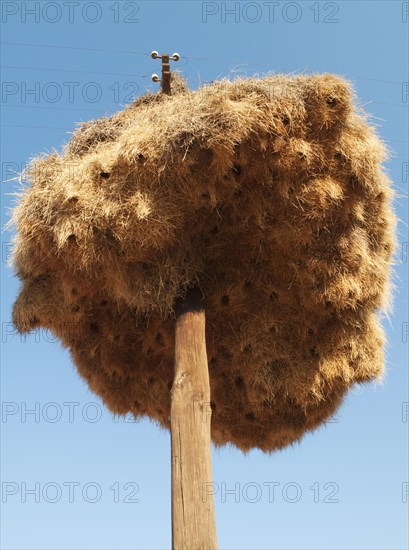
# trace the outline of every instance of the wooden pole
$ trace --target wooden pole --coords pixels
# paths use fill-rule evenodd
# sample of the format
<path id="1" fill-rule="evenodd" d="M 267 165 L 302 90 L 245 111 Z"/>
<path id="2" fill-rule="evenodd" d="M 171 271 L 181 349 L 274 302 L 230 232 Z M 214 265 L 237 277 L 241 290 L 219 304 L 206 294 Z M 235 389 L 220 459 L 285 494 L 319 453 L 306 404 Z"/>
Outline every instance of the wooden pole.
<path id="1" fill-rule="evenodd" d="M 171 76 L 170 67 L 169 54 L 164 54 L 160 57 L 162 57 L 162 74 L 161 85 L 162 93 L 169 95 L 171 95 Z"/>
<path id="2" fill-rule="evenodd" d="M 172 545 L 174 550 L 217 550 L 217 542 L 212 480 L 211 451 L 211 415 L 209 378 L 205 337 L 205 312 L 200 289 L 196 288 L 191 290 L 183 301 L 179 300 L 175 307 L 176 318 L 175 347 L 175 376 L 171 394 L 171 442 L 172 464 Z"/>

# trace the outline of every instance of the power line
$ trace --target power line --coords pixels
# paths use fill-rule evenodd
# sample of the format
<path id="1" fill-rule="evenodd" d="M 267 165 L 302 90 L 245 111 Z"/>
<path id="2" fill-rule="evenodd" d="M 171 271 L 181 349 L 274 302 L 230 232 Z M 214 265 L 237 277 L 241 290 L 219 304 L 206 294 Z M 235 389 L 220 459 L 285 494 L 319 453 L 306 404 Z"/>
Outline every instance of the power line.
<path id="1" fill-rule="evenodd" d="M 56 106 L 28 105 L 18 104 L 20 105 L 3 104 L 2 108 L 8 107 L 13 108 L 19 108 L 17 109 L 24 108 L 54 110 L 85 111 L 90 111 L 100 113 L 106 112 L 106 110 L 85 108 L 79 107 L 60 107 Z"/>
<path id="2" fill-rule="evenodd" d="M 387 105 L 406 108 L 409 106 L 406 104 L 399 104 L 395 103 L 385 102 L 374 100 L 364 99 L 360 99 L 361 102 L 367 102 L 367 105 L 376 104 Z"/>
<path id="3" fill-rule="evenodd" d="M 146 78 L 150 74 L 122 73 L 108 72 L 92 71 L 76 69 L 61 69 L 41 67 L 28 67 L 3 65 L 2 68 L 29 70 L 37 70 L 80 73 L 85 74 L 89 74 L 110 75 L 136 77 Z M 150 56 L 150 54 L 143 52 L 120 50 L 115 50 L 95 48 L 88 48 L 56 45 L 38 44 L 15 42 L 1 42 L 1 44 L 52 48 L 76 50 L 103 52 L 134 54 Z M 392 84 L 402 84 L 401 82 L 360 76 L 353 76 L 349 75 L 347 78 L 359 79 Z M 189 60 L 212 61 L 225 62 L 232 63 L 225 59 L 219 59 L 203 57 L 185 56 L 180 57 L 186 60 L 186 65 Z M 377 104 L 401 107 L 406 107 L 406 105 L 379 101 L 362 99 L 372 104 Z M 250 63 L 245 62 L 240 65 L 246 65 L 264 67 L 270 67 L 265 65 Z"/>
<path id="4" fill-rule="evenodd" d="M 371 77 L 357 76 L 345 75 L 349 78 L 362 80 L 366 80 L 393 84 L 402 85 L 402 82 L 398 81 L 392 81 L 384 79 L 373 78 Z M 208 61 L 215 62 L 224 62 L 232 64 L 235 63 L 230 60 L 224 59 L 208 58 L 204 57 L 182 56 L 190 60 Z M 234 62 L 240 66 L 248 65 L 250 66 L 268 68 L 272 69 L 270 65 L 261 64 L 250 62 L 242 62 L 240 63 Z"/>
<path id="5" fill-rule="evenodd" d="M 369 77 L 358 76 L 352 77 L 354 76 L 349 76 L 349 78 L 352 78 L 362 80 L 366 80 L 379 82 L 386 83 L 401 85 L 403 84 L 403 82 L 386 80 L 384 79 L 371 78 Z"/>
<path id="6" fill-rule="evenodd" d="M 18 42 L 3 42 L 2 40 L 1 44 L 6 45 L 13 45 L 35 47 L 40 47 L 62 49 L 76 50 L 87 51 L 93 51 L 115 53 L 133 54 L 140 55 L 145 55 L 149 57 L 151 54 L 144 52 L 132 51 L 120 50 L 116 50 L 96 48 L 89 48 L 69 46 L 56 45 L 42 44 L 24 43 Z"/>
<path id="7" fill-rule="evenodd" d="M 15 42 L 0 42 L 1 44 L 8 45 L 16 45 L 34 47 L 39 47 L 63 49 L 100 52 L 119 53 L 140 55 L 144 55 L 150 57 L 150 53 L 130 50 L 116 50 L 96 48 L 89 48 L 68 46 L 44 44 L 38 44 Z M 400 85 L 403 83 L 401 82 L 356 75 L 345 75 L 349 78 L 359 80 L 367 80 L 371 81 Z M 204 61 L 219 62 L 232 64 L 237 63 L 227 59 L 213 58 L 190 56 L 181 56 L 182 59 Z M 272 70 L 270 65 L 248 62 L 242 62 L 238 65 L 246 65 L 258 67 L 268 68 Z"/>
<path id="8" fill-rule="evenodd" d="M 147 74 L 124 73 L 106 72 L 84 70 L 74 69 L 64 69 L 41 67 L 30 67 L 18 66 L 2 65 L 1 68 L 10 69 L 36 70 L 50 71 L 81 73 L 87 74 L 110 75 L 123 76 L 142 77 L 151 76 Z"/>
<path id="9" fill-rule="evenodd" d="M 55 129 L 67 131 L 70 128 L 64 127 L 45 126 L 41 125 L 25 125 L 7 124 L 1 123 L 3 124 L 0 124 L 1 127 L 9 127 L 24 128 L 28 128 L 39 129 L 37 128 L 46 129 Z"/>
<path id="10" fill-rule="evenodd" d="M 16 66 L 2 65 L 1 68 L 13 69 L 32 70 L 54 71 L 61 72 L 67 72 L 87 74 L 110 75 L 121 76 L 138 77 L 145 78 L 151 75 L 147 73 L 142 74 L 130 73 L 126 73 L 104 72 L 83 70 L 71 69 L 63 69 L 40 67 L 32 67 Z M 361 99 L 361 101 L 366 102 L 401 107 L 407 107 L 407 105 L 388 102 L 376 101 L 378 100 Z M 388 81 L 381 81 L 384 82 L 388 82 L 398 84 L 398 82 Z M 194 82 L 200 82 L 197 80 L 191 80 Z M 368 80 L 370 79 L 364 77 Z M 204 81 L 205 83 L 208 81 Z"/>

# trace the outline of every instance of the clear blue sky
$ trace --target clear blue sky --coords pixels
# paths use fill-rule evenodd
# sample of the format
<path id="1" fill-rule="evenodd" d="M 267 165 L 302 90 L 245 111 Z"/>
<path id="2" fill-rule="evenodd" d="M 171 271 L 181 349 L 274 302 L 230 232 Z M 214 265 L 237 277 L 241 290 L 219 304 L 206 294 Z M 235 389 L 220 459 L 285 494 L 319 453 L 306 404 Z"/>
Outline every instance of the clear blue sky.
<path id="1" fill-rule="evenodd" d="M 351 79 L 362 101 L 379 126 L 379 133 L 394 152 L 387 166 L 399 196 L 395 205 L 400 220 L 399 237 L 403 244 L 409 241 L 406 230 L 408 178 L 405 174 L 408 158 L 408 98 L 405 92 L 408 79 L 408 3 L 398 1 L 280 2 L 50 2 L 2 2 L 2 41 L 22 44 L 2 44 L 2 180 L 9 180 L 31 156 L 62 146 L 77 123 L 120 110 L 130 97 L 157 88 L 149 78 L 161 65 L 145 54 L 154 49 L 188 57 L 175 65 L 184 72 L 191 88 L 220 77 L 278 71 L 334 72 Z M 20 285 L 6 264 L 11 234 L 2 232 L 2 483 L 2 548 L 7 549 L 164 549 L 170 546 L 170 435 L 149 422 L 116 422 L 80 379 L 66 352 L 45 333 L 32 334 L 24 341 L 10 334 L 10 310 Z M 382 385 L 372 385 L 352 391 L 336 418 L 292 448 L 270 456 L 254 451 L 246 456 L 231 447 L 213 451 L 213 460 L 219 545 L 223 549 L 403 549 L 408 547 L 407 501 L 408 419 L 404 408 L 409 400 L 407 365 L 408 335 L 407 254 L 396 268 L 396 288 L 393 314 L 384 323 L 388 336 L 387 375 Z M 2 182 L 2 226 L 6 222 L 15 182 Z"/>

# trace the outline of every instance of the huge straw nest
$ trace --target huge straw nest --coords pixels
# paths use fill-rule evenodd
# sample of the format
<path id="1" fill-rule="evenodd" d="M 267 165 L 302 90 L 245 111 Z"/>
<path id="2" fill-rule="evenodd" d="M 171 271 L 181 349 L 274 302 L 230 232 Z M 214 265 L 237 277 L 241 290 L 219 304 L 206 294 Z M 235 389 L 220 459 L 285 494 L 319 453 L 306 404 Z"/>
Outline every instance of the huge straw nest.
<path id="1" fill-rule="evenodd" d="M 22 286 L 13 311 L 14 322 L 20 332 L 47 326 L 69 349 L 80 374 L 114 413 L 148 416 L 169 428 L 170 396 L 174 372 L 174 303 L 191 286 L 199 285 L 205 297 L 207 350 L 210 373 L 213 441 L 218 445 L 230 442 L 245 451 L 255 446 L 266 451 L 282 448 L 325 421 L 335 412 L 347 390 L 355 384 L 380 378 L 382 373 L 384 337 L 378 314 L 388 305 L 390 269 L 394 247 L 394 220 L 391 184 L 382 167 L 386 150 L 362 112 L 356 106 L 349 83 L 336 75 L 282 76 L 216 82 L 191 92 L 179 77 L 173 80 L 173 95 L 146 94 L 117 114 L 81 125 L 61 154 L 56 152 L 34 159 L 26 175 L 28 182 L 12 218 L 17 228 L 14 261 Z"/>

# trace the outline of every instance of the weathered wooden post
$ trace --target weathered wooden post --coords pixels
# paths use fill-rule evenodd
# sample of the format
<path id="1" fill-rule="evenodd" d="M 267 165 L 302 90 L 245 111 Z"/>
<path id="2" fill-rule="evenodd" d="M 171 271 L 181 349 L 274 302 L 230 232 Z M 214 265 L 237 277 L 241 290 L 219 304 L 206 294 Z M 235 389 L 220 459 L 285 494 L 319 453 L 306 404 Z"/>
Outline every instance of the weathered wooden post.
<path id="1" fill-rule="evenodd" d="M 201 549 L 210 550 L 217 548 L 215 515 L 213 495 L 204 492 L 205 487 L 212 482 L 211 451 L 211 415 L 209 378 L 205 336 L 205 312 L 202 292 L 196 287 L 189 291 L 184 299 L 179 299 L 175 304 L 176 323 L 175 330 L 175 376 L 171 392 L 171 444 L 172 466 L 172 536 L 173 548 L 183 550 Z M 161 81 L 155 73 L 152 77 L 153 82 L 161 82 L 161 92 L 171 96 L 171 76 L 169 60 L 179 60 L 179 55 L 175 52 L 172 57 L 153 51 L 150 56 L 154 59 L 162 58 L 162 76 Z"/>
<path id="2" fill-rule="evenodd" d="M 212 481 L 211 450 L 211 415 L 208 365 L 205 336 L 205 311 L 202 292 L 196 287 L 191 289 L 183 300 L 178 300 L 175 307 L 176 321 L 175 344 L 175 377 L 171 394 L 172 485 L 172 530 L 173 548 L 187 550 L 197 549 L 212 550 L 217 548 L 215 515 L 213 494 L 205 490 Z"/>

